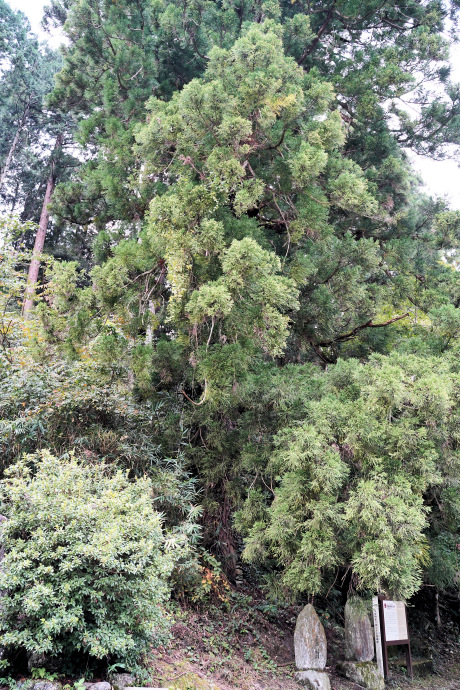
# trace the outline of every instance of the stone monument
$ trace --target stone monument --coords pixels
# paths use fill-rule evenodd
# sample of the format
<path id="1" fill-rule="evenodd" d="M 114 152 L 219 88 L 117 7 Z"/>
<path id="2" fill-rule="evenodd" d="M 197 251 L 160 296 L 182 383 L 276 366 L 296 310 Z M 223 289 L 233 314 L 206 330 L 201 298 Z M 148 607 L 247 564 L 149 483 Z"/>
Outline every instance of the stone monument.
<path id="1" fill-rule="evenodd" d="M 295 659 L 297 669 L 296 680 L 301 684 L 312 690 L 330 690 L 330 683 L 328 675 L 324 670 L 327 659 L 327 642 L 323 626 L 313 606 L 309 603 L 301 612 L 297 619 L 294 637 Z"/>
<path id="2" fill-rule="evenodd" d="M 353 597 L 348 600 L 345 607 L 345 658 L 348 660 L 355 660 L 359 662 L 363 662 L 372 661 L 374 657 L 374 644 L 372 626 L 366 610 L 364 602 L 358 597 Z"/>
<path id="3" fill-rule="evenodd" d="M 355 595 L 348 599 L 345 608 L 345 662 L 341 663 L 339 667 L 345 677 L 369 690 L 384 690 L 384 680 L 376 664 L 373 663 L 374 653 L 374 644 L 372 628 L 364 601 Z"/>

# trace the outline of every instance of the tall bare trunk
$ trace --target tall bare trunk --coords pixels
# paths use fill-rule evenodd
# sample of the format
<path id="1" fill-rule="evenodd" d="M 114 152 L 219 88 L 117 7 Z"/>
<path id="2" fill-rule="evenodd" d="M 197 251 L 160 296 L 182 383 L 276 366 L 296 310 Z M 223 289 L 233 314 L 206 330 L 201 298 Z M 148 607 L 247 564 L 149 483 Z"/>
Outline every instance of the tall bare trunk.
<path id="1" fill-rule="evenodd" d="M 27 120 L 30 108 L 29 104 L 27 104 L 17 128 L 16 133 L 5 160 L 4 166 L 1 170 L 0 175 L 0 191 L 2 188 L 12 162 L 14 155 L 16 149 L 23 129 Z"/>
<path id="2" fill-rule="evenodd" d="M 62 144 L 63 139 L 63 135 L 59 134 L 56 141 L 53 153 L 53 159 L 51 163 L 51 170 L 48 180 L 37 233 L 35 240 L 32 260 L 29 267 L 27 285 L 25 299 L 23 307 L 23 314 L 28 318 L 33 308 L 33 300 L 39 272 L 40 264 L 39 257 L 43 251 L 49 219 L 49 205 L 51 201 L 55 185 L 55 154 Z"/>

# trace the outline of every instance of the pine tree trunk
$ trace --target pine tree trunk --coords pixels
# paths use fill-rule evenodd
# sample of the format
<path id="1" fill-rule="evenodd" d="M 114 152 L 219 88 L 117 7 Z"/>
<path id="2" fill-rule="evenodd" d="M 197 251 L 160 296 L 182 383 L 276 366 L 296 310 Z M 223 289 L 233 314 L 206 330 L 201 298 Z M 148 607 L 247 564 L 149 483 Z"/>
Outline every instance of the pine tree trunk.
<path id="1" fill-rule="evenodd" d="M 6 157 L 5 162 L 0 174 L 0 191 L 2 188 L 12 162 L 14 154 L 16 149 L 23 129 L 29 113 L 30 108 L 28 104 L 22 116 L 15 134 L 13 141 Z"/>
<path id="2" fill-rule="evenodd" d="M 38 257 L 43 251 L 49 219 L 49 205 L 51 201 L 55 185 L 55 160 L 52 159 L 50 174 L 48 180 L 38 228 L 33 251 L 33 257 L 29 267 L 27 285 L 25 299 L 23 307 L 23 313 L 26 318 L 29 316 L 33 308 L 33 300 L 39 272 L 40 265 L 40 261 Z M 53 159 L 56 152 L 62 144 L 63 139 L 63 135 L 59 134 L 56 141 L 53 153 Z"/>

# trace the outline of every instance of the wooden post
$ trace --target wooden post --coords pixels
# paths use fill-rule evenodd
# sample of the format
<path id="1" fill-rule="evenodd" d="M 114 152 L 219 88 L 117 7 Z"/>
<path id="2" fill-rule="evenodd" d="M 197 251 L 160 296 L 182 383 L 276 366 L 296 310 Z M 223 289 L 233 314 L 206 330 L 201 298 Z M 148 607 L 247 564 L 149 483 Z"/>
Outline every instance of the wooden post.
<path id="1" fill-rule="evenodd" d="M 377 665 L 383 678 L 384 676 L 384 672 L 383 655 L 382 648 L 381 625 L 381 619 L 379 599 L 376 595 L 372 600 L 374 631 L 375 648 L 376 654 Z"/>
<path id="2" fill-rule="evenodd" d="M 378 596 L 379 604 L 380 623 L 380 627 L 382 646 L 382 650 L 384 673 L 384 677 L 387 681 L 389 672 L 388 665 L 388 660 L 386 640 L 385 632 L 384 613 L 383 605 L 384 597 L 381 595 Z"/>

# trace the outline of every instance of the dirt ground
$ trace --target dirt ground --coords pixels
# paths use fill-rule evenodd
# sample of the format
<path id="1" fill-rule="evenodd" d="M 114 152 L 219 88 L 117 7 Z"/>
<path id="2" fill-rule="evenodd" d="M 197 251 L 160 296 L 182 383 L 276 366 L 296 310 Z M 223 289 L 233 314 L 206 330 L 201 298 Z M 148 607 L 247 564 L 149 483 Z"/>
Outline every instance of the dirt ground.
<path id="1" fill-rule="evenodd" d="M 230 592 L 230 602 L 225 606 L 218 604 L 201 611 L 175 605 L 173 612 L 175 621 L 170 644 L 152 653 L 150 665 L 151 680 L 154 686 L 176 690 L 294 690 L 300 687 L 294 677 L 295 671 L 293 641 L 293 633 L 299 608 L 276 606 L 265 600 L 260 593 L 248 590 Z M 432 658 L 433 666 L 429 674 L 409 680 L 404 668 L 396 664 L 396 659 L 390 663 L 390 675 L 387 686 L 393 690 L 460 690 L 460 631 L 454 622 L 437 631 L 425 611 L 409 617 L 409 627 L 413 629 L 413 655 L 415 659 Z M 360 686 L 341 677 L 337 671 L 336 664 L 343 659 L 343 628 L 340 621 L 333 621 L 328 613 L 318 610 L 324 625 L 328 641 L 328 668 L 332 690 L 358 690 Z"/>

